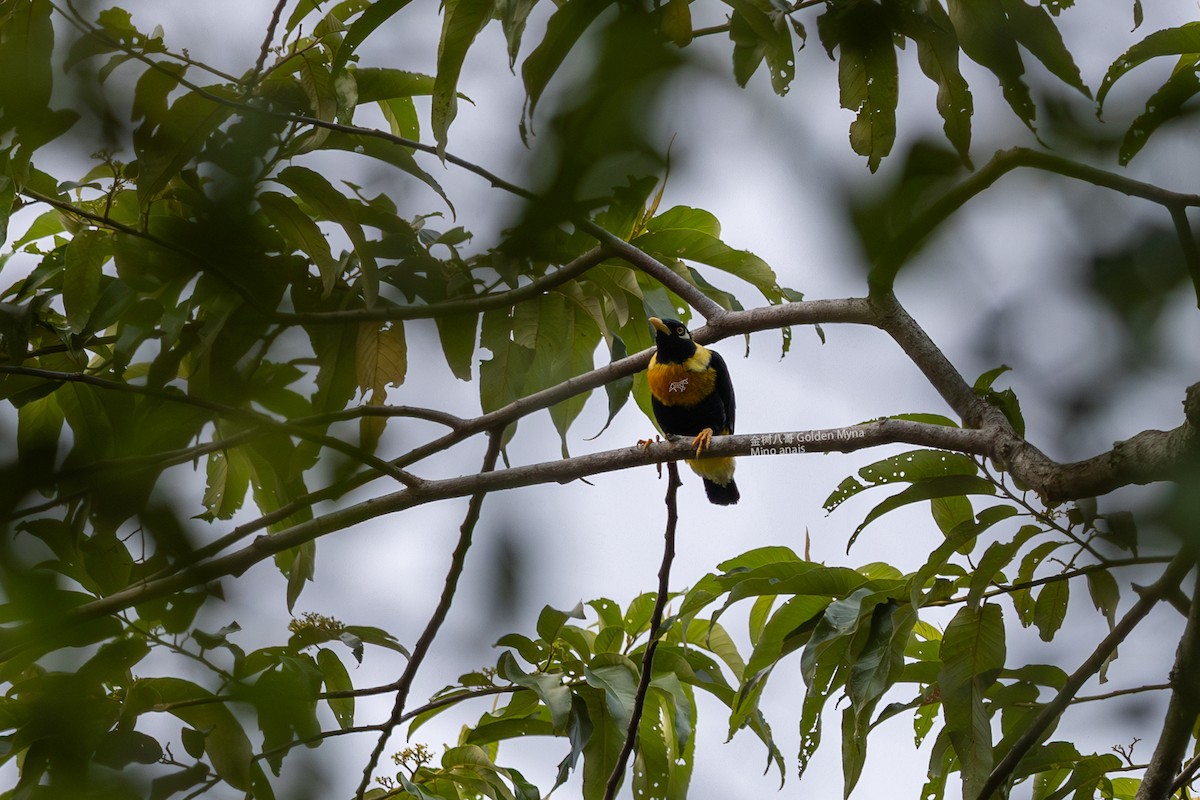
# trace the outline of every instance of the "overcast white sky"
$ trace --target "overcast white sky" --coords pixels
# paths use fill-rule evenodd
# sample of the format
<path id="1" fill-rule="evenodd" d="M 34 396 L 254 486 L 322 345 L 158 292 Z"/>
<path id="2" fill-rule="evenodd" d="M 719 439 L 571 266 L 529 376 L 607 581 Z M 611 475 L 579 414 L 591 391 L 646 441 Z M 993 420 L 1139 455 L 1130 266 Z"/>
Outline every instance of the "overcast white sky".
<path id="1" fill-rule="evenodd" d="M 1160 360 L 1129 376 L 1118 356 L 1120 333 L 1113 319 L 1093 302 L 1081 280 L 1093 236 L 1117 237 L 1164 214 L 1142 203 L 1026 176 L 1011 176 L 964 211 L 906 272 L 898 287 L 900 299 L 969 380 L 1003 360 L 1015 369 L 1004 377 L 1021 398 L 1032 440 L 1057 459 L 1084 458 L 1144 428 L 1177 426 L 1184 388 L 1200 374 L 1200 315 L 1184 293 L 1163 320 Z M 845 228 L 842 200 L 849 188 L 889 181 L 914 137 L 940 131 L 932 85 L 918 72 L 912 48 L 902 54 L 900 141 L 875 178 L 847 144 L 850 113 L 838 109 L 835 66 L 821 48 L 813 25 L 789 96 L 774 97 L 761 73 L 745 91 L 734 86 L 728 68 L 729 43 L 716 37 L 694 45 L 712 74 L 685 76 L 656 123 L 664 142 L 675 136 L 673 170 L 662 206 L 693 205 L 716 213 L 728 243 L 752 250 L 775 267 L 782 283 L 820 299 L 865 294 L 863 261 Z M 413 707 L 464 672 L 496 662 L 491 643 L 509 628 L 529 632 L 543 603 L 563 608 L 604 595 L 623 603 L 654 586 L 660 557 L 665 484 L 648 468 L 566 485 L 518 490 L 488 497 L 458 601 L 411 695 Z M 939 536 L 924 508 L 894 514 L 869 528 L 847 557 L 847 535 L 885 491 L 856 498 L 827 518 L 820 504 L 843 477 L 904 447 L 859 454 L 741 459 L 737 473 L 743 501 L 730 509 L 707 505 L 698 481 L 685 470 L 674 588 L 682 590 L 725 559 L 760 545 L 784 544 L 802 553 L 808 533 L 814 559 L 853 566 L 884 560 L 906 571 L 916 569 Z M 891 341 L 878 331 L 827 325 L 824 346 L 810 329 L 797 329 L 791 353 L 780 361 L 777 333 L 755 334 L 746 359 L 740 339 L 720 343 L 737 387 L 739 433 L 837 427 L 892 413 L 948 410 Z M 463 500 L 416 509 L 320 540 L 316 583 L 303 594 L 296 609 L 384 627 L 411 644 L 432 607 L 466 505 Z M 451 130 L 449 149 L 502 175 L 520 176 L 525 156 L 516 133 L 523 91 L 508 69 L 498 25 L 485 30 L 467 61 L 460 87 L 471 98 Z M 162 23 L 168 45 L 237 73 L 253 63 L 273 3 L 268 0 L 130 0 L 123 4 L 143 31 Z M 759 777 L 766 753 L 749 732 L 724 745 L 725 719 L 719 706 L 701 701 L 693 798 L 775 797 L 778 776 Z M 801 785 L 793 775 L 801 685 L 797 658 L 777 669 L 763 704 L 789 765 L 789 781 L 778 797 L 835 797 L 842 789 L 836 712 L 830 704 L 825 746 Z M 1089 86 L 1096 88 L 1108 63 L 1151 30 L 1179 22 L 1148 3 L 1146 25 L 1134 33 L 1129 0 L 1108 0 L 1068 11 L 1059 20 Z M 440 358 L 432 325 L 409 324 L 410 378 L 388 400 L 473 415 L 478 411 L 477 385 L 455 381 Z M 248 647 L 259 637 L 280 640 L 287 622 L 282 581 L 268 563 L 226 586 L 232 602 L 209 612 L 209 630 L 235 619 L 247 630 L 238 640 Z M 879 729 L 856 796 L 917 796 L 928 760 L 928 745 L 914 755 L 910 719 L 903 715 Z M 431 4 L 401 13 L 363 49 L 363 63 L 432 72 L 437 43 Z M 974 160 L 978 166 L 997 148 L 1036 142 L 1006 108 L 993 75 L 964 64 L 976 104 Z M 475 177 L 429 162 L 425 165 L 446 187 L 481 249 L 509 218 L 510 200 Z M 1200 167 L 1193 143 L 1167 130 L 1156 137 L 1128 173 L 1184 191 L 1195 187 Z M 1100 629 L 1098 616 L 1079 590 L 1069 618 L 1080 628 L 1048 646 L 1020 633 L 1010 640 L 1010 664 L 1031 655 L 1072 671 Z M 603 394 L 592 399 L 571 432 L 573 454 L 626 446 L 654 430 L 631 402 L 599 440 L 584 441 L 604 424 Z M 1116 720 L 1087 707 L 1067 721 L 1098 752 L 1140 735 L 1139 760 L 1150 756 L 1157 717 Z M 508 455 L 515 465 L 557 458 L 559 441 L 544 412 L 522 422 Z M 500 758 L 546 788 L 566 742 L 504 746 Z M 1137 663 L 1127 655 L 1112 669 L 1113 680 L 1164 680 L 1174 639 L 1140 642 Z M 315 752 L 345 766 L 326 796 L 348 796 L 374 736 L 332 740 Z M 506 619 L 487 615 L 502 603 L 493 575 L 502 537 L 521 555 L 518 590 Z M 1065 430 L 1058 403 L 1073 384 L 1099 393 L 1101 409 L 1088 428 Z M 472 442 L 414 468 L 423 477 L 444 477 L 476 470 L 483 446 Z M 441 715 L 416 737 L 433 745 L 456 740 L 459 725 L 485 710 L 481 703 Z M 1111 126 L 1119 126 L 1139 85 L 1162 79 L 1164 65 L 1148 65 L 1113 92 Z M 400 662 L 370 650 L 354 681 L 369 686 L 395 679 Z M 403 184 L 390 169 L 356 162 L 337 174 L 379 189 Z M 434 429 L 395 423 L 385 443 L 407 449 Z M 391 700 L 359 704 L 359 724 L 380 720 Z M 753 290 L 719 274 L 710 280 L 753 305 Z M 524 53 L 538 40 L 547 10 L 540 8 L 529 25 Z M 414 196 L 420 211 L 438 207 L 437 198 L 425 191 Z M 1034 82 L 1046 83 L 1043 70 L 1027 59 Z M 1080 232 L 1081 212 L 1101 220 Z M 1155 617 L 1166 627 L 1179 623 L 1171 612 Z M 725 7 L 700 0 L 719 20 Z M 746 640 L 733 614 L 725 622 Z"/>

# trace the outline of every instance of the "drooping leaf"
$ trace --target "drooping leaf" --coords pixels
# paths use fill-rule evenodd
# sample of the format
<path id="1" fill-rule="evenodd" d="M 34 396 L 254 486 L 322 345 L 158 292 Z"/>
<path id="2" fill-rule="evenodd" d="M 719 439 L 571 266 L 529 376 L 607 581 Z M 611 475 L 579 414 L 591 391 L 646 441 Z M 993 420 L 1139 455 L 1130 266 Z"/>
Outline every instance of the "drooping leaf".
<path id="1" fill-rule="evenodd" d="M 765 60 L 769 69 L 772 88 L 780 96 L 786 95 L 795 74 L 795 51 L 786 16 L 778 8 L 753 0 L 724 0 L 734 11 L 730 19 L 730 35 L 735 44 L 733 57 L 735 78 L 740 86 L 745 86 L 759 65 Z"/>
<path id="2" fill-rule="evenodd" d="M 331 67 L 331 72 L 335 74 L 343 68 L 350 61 L 358 46 L 383 24 L 408 4 L 409 0 L 378 0 L 369 5 L 359 17 L 349 27 L 336 51 Z"/>
<path id="3" fill-rule="evenodd" d="M 325 648 L 318 648 L 317 660 L 326 692 L 345 692 L 353 689 L 353 685 L 346 667 L 334 652 Z M 326 700 L 340 727 L 345 730 L 353 726 L 355 705 L 355 697 L 331 697 Z"/>
<path id="4" fill-rule="evenodd" d="M 358 333 L 355 366 L 358 386 L 362 391 L 368 405 L 379 406 L 386 402 L 388 386 L 400 387 L 406 379 L 408 362 L 408 352 L 403 322 L 361 322 Z M 373 451 L 384 429 L 385 421 L 382 417 L 364 416 L 360 421 L 360 437 L 364 448 L 369 452 Z"/>
<path id="5" fill-rule="evenodd" d="M 983 695 L 994 682 L 1005 662 L 1005 639 L 1001 608 L 994 604 L 985 604 L 978 607 L 962 607 L 947 628 L 941 646 L 942 667 L 938 679 L 949 737 L 959 762 L 965 797 L 977 797 L 992 767 L 992 736 L 990 720 L 983 704 Z"/>
<path id="6" fill-rule="evenodd" d="M 568 0 L 560 4 L 547 23 L 546 33 L 542 41 L 523 62 L 521 70 L 527 97 L 527 116 L 531 119 L 545 88 L 568 54 L 575 46 L 581 36 L 605 8 L 612 4 L 612 0 Z"/>
<path id="7" fill-rule="evenodd" d="M 443 6 L 443 25 L 438 50 L 437 68 L 432 101 L 432 130 L 440 153 L 444 152 L 447 141 L 448 129 L 457 114 L 457 84 L 467 52 L 478 34 L 490 19 L 494 6 L 494 0 L 448 0 Z"/>
<path id="8" fill-rule="evenodd" d="M 918 61 L 923 73 L 938 86 L 936 105 L 943 122 L 943 131 L 965 165 L 970 167 L 971 120 L 973 113 L 973 98 L 967 83 L 959 68 L 959 44 L 949 17 L 940 2 L 919 5 L 902 5 L 898 12 L 898 31 L 916 42 Z"/>
<path id="9" fill-rule="evenodd" d="M 340 274 L 341 266 L 333 257 L 327 240 L 314 221 L 302 211 L 292 198 L 276 192 L 264 192 L 258 196 L 258 201 L 276 229 L 291 249 L 301 251 L 310 257 L 318 269 L 324 291 L 324 296 L 328 296 Z"/>
<path id="10" fill-rule="evenodd" d="M 916 481 L 908 488 L 882 502 L 873 508 L 856 528 L 849 541 L 848 546 L 852 546 L 863 529 L 881 516 L 899 507 L 924 500 L 934 500 L 942 498 L 952 498 L 970 494 L 989 495 L 995 494 L 996 488 L 989 480 L 973 475 L 943 475 Z"/>
<path id="11" fill-rule="evenodd" d="M 1130 125 L 1122 141 L 1119 152 L 1120 164 L 1128 164 L 1141 150 L 1150 136 L 1162 125 L 1179 117 L 1183 105 L 1200 92 L 1200 79 L 1197 75 L 1197 67 L 1200 63 L 1200 56 L 1188 54 L 1181 57 L 1170 77 L 1146 102 L 1145 109 Z"/>
<path id="12" fill-rule="evenodd" d="M 1040 638 L 1044 641 L 1051 641 L 1061 626 L 1065 617 L 1069 600 L 1070 586 L 1068 581 L 1064 579 L 1050 582 L 1044 585 L 1039 593 L 1034 605 L 1033 620 L 1038 629 Z"/>
<path id="13" fill-rule="evenodd" d="M 992 72 L 1000 82 L 1005 100 L 1021 120 L 1032 130 L 1036 114 L 1036 108 L 1023 77 L 1025 68 L 1004 7 L 1004 0 L 948 0 L 948 12 L 963 51 L 969 58 Z"/>
<path id="14" fill-rule="evenodd" d="M 1052 73 L 1066 84 L 1091 100 L 1091 92 L 1084 82 L 1072 55 L 1063 42 L 1062 36 L 1045 5 L 1030 5 L 1021 0 L 1003 0 L 1003 6 L 1014 38 Z"/>
<path id="15" fill-rule="evenodd" d="M 322 175 L 305 167 L 288 166 L 273 179 L 291 189 L 306 204 L 317 219 L 329 220 L 340 225 L 353 245 L 361 266 L 362 292 L 368 306 L 373 305 L 378 296 L 379 279 L 375 260 L 368 245 L 355 204 L 338 190 Z"/>
<path id="16" fill-rule="evenodd" d="M 872 3 L 853 3 L 833 10 L 819 18 L 819 29 L 823 45 L 831 55 L 836 46 L 838 55 L 840 103 L 842 107 L 855 112 L 856 118 L 850 128 L 850 143 L 855 152 L 868 158 L 869 170 L 876 171 L 883 157 L 890 153 L 896 134 L 895 113 L 899 90 L 897 61 L 890 23 L 882 6 Z"/>

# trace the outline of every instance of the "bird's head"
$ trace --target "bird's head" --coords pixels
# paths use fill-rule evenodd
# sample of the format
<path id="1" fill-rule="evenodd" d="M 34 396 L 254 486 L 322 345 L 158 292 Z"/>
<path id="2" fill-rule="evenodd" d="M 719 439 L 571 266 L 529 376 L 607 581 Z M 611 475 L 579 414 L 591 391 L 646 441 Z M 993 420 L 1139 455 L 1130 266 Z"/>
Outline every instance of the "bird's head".
<path id="1" fill-rule="evenodd" d="M 648 321 L 656 332 L 656 342 L 658 359 L 659 363 L 680 363 L 691 357 L 695 352 L 697 347 L 686 327 L 681 321 L 673 319 L 662 319 L 655 317 L 650 317 Z"/>

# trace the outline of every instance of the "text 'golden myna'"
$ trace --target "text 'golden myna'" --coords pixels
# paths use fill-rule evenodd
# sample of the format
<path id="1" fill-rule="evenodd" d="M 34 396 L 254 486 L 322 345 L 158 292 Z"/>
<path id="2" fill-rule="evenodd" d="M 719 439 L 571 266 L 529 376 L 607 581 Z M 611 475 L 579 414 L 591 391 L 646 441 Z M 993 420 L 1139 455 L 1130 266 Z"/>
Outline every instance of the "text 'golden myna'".
<path id="1" fill-rule="evenodd" d="M 727 366 L 719 354 L 694 342 L 685 325 L 677 320 L 652 317 L 648 320 L 656 332 L 657 353 L 651 358 L 647 371 L 655 417 L 662 431 L 667 434 L 693 437 L 698 456 L 710 442 L 713 435 L 728 435 L 734 432 L 735 410 L 734 391 Z M 732 457 L 689 460 L 688 464 L 702 479 L 709 501 L 720 506 L 738 503 L 740 496 L 733 478 L 735 463 Z"/>

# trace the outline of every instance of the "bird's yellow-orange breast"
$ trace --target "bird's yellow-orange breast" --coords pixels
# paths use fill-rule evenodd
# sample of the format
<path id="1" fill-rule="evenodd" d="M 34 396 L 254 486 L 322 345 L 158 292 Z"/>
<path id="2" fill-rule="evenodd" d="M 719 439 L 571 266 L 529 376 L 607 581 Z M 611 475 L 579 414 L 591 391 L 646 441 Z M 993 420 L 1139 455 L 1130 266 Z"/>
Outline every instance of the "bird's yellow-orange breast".
<path id="1" fill-rule="evenodd" d="M 697 346 L 697 352 L 690 358 L 681 364 L 662 364 L 657 361 L 657 356 L 652 357 L 647 373 L 648 382 L 653 396 L 661 403 L 668 406 L 688 406 L 698 404 L 715 390 L 716 372 L 708 367 L 712 358 L 708 350 Z"/>

